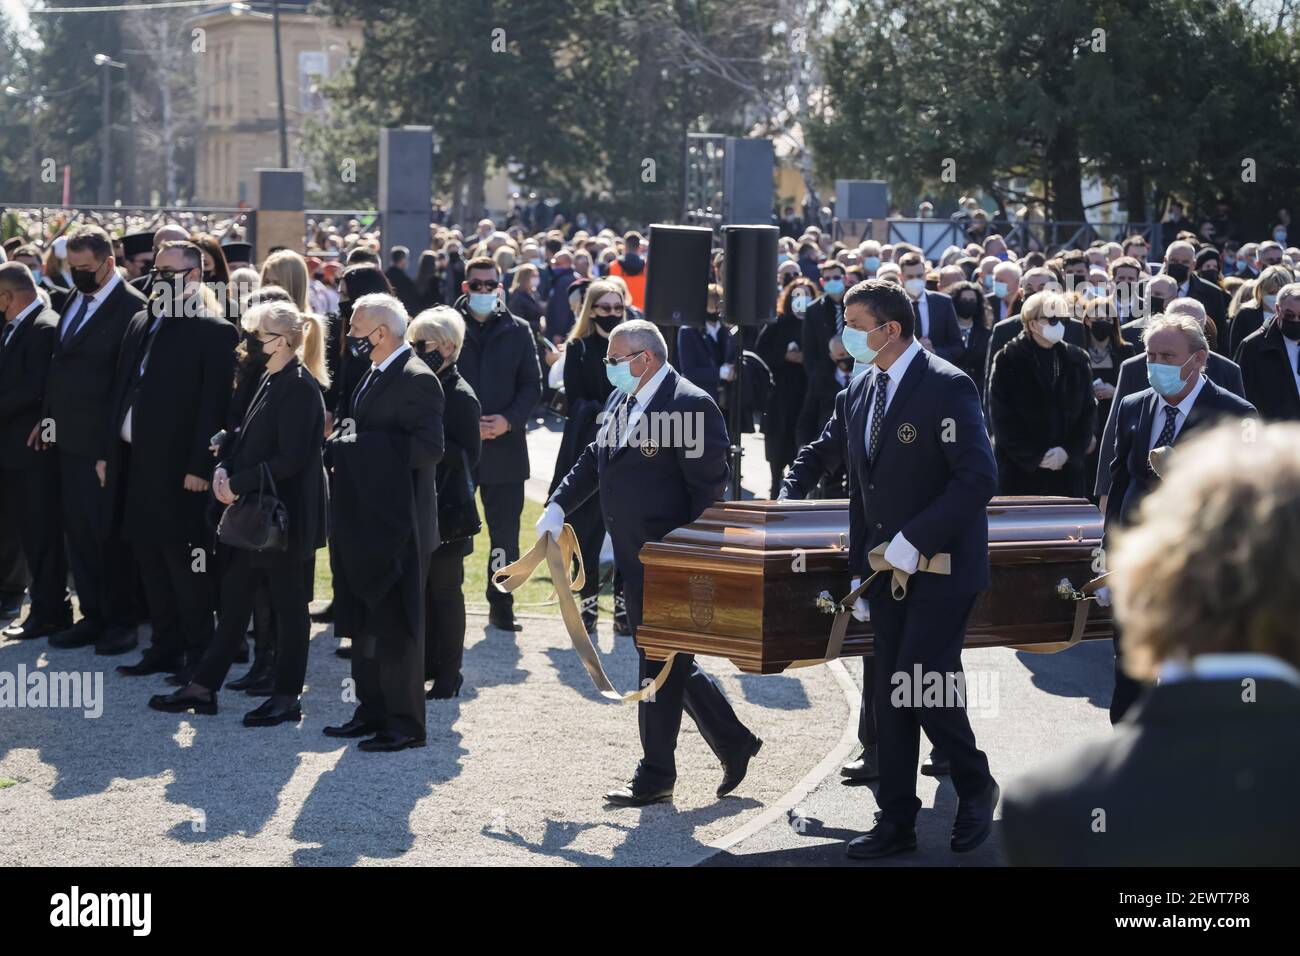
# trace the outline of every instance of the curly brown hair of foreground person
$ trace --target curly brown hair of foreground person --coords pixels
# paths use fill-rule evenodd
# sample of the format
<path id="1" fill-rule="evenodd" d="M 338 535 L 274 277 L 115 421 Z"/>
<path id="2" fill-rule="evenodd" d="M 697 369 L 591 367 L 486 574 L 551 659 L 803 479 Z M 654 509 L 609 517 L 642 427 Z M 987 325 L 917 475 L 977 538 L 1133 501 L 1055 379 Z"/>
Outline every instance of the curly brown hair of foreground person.
<path id="1" fill-rule="evenodd" d="M 1123 652 L 1130 675 L 1153 680 L 1161 661 L 1207 653 L 1262 653 L 1300 667 L 1300 452 L 1300 424 L 1263 425 L 1248 421 L 1222 424 L 1171 453 L 1168 472 L 1157 489 L 1142 502 L 1139 522 L 1119 537 L 1109 564 L 1117 616 L 1123 625 Z"/>

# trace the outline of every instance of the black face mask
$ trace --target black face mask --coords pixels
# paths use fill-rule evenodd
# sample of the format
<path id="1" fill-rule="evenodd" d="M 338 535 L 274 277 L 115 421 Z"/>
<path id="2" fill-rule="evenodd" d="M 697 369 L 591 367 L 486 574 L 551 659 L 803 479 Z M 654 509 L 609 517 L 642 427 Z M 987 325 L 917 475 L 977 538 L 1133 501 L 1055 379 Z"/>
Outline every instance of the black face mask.
<path id="1" fill-rule="evenodd" d="M 369 358 L 374 346 L 370 339 L 369 335 L 358 337 L 348 336 L 347 341 L 349 351 L 352 357 L 359 359 L 365 359 Z"/>
<path id="2" fill-rule="evenodd" d="M 208 270 L 203 272 L 202 280 L 206 283 L 211 283 L 216 281 L 216 272 Z"/>
<path id="3" fill-rule="evenodd" d="M 1108 340 L 1111 336 L 1113 329 L 1113 323 L 1107 320 L 1098 320 L 1091 323 L 1091 331 L 1094 338 L 1100 341 Z"/>
<path id="4" fill-rule="evenodd" d="M 95 276 L 96 270 L 71 269 L 73 284 L 77 290 L 85 295 L 92 295 L 99 287 L 99 283 Z"/>
<path id="5" fill-rule="evenodd" d="M 428 352 L 420 353 L 421 357 L 431 370 L 436 373 L 443 368 L 444 358 L 442 354 L 435 349 Z"/>
<path id="6" fill-rule="evenodd" d="M 594 321 L 598 328 L 607 333 L 611 333 L 623 320 L 623 316 L 611 315 L 596 315 Z"/>
<path id="7" fill-rule="evenodd" d="M 1181 284 L 1187 280 L 1190 273 L 1190 269 L 1186 264 L 1170 262 L 1165 264 L 1165 273 L 1181 285 Z"/>
<path id="8" fill-rule="evenodd" d="M 1220 276 L 1219 271 L 1205 271 L 1200 273 L 1200 277 L 1206 281 L 1214 284 L 1218 284 Z"/>
<path id="9" fill-rule="evenodd" d="M 852 372 L 855 363 L 852 358 L 837 360 L 835 363 L 838 369 L 846 373 Z"/>
<path id="10" fill-rule="evenodd" d="M 248 363 L 255 366 L 263 366 L 269 361 L 270 357 L 264 350 L 262 342 L 258 340 L 255 333 L 246 332 L 244 337 L 246 354 Z"/>
<path id="11" fill-rule="evenodd" d="M 1300 340 L 1300 319 L 1286 319 L 1281 321 L 1280 326 L 1282 334 L 1288 339 L 1294 341 Z"/>
<path id="12" fill-rule="evenodd" d="M 960 318 L 973 319 L 978 315 L 979 309 L 979 305 L 977 300 L 963 298 L 956 301 L 955 306 L 955 311 Z"/>
<path id="13" fill-rule="evenodd" d="M 792 272 L 788 272 L 781 275 L 781 284 L 782 288 L 789 285 L 796 278 L 796 274 Z"/>

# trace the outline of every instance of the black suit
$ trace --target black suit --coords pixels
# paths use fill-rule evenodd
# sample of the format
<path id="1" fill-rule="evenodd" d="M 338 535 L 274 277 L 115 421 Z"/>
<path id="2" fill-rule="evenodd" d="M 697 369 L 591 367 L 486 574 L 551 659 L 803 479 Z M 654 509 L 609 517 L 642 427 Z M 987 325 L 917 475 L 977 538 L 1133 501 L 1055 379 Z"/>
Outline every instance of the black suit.
<path id="1" fill-rule="evenodd" d="M 1142 500 L 1160 481 L 1149 467 L 1149 454 L 1153 433 L 1158 435 L 1164 424 L 1163 402 L 1151 387 L 1114 402 L 1112 414 L 1116 421 L 1115 453 L 1110 465 L 1111 480 L 1106 505 L 1103 551 L 1110 546 L 1111 537 L 1117 530 L 1133 523 Z M 1241 419 L 1255 417 L 1257 411 L 1249 402 L 1223 389 L 1207 378 L 1172 443 L 1176 445 L 1186 440 L 1188 435 L 1213 424 L 1225 416 Z M 1120 628 L 1116 625 L 1114 632 L 1116 686 L 1110 708 L 1111 721 L 1115 724 L 1141 695 L 1142 685 L 1124 672 L 1120 650 Z"/>
<path id="2" fill-rule="evenodd" d="M 935 354 L 950 362 L 955 360 L 965 349 L 960 333 L 954 306 L 950 296 L 942 292 L 926 291 L 924 295 L 928 322 L 923 323 L 919 301 L 913 302 L 914 322 L 914 336 L 918 342 L 923 338 L 929 338 Z"/>
<path id="3" fill-rule="evenodd" d="M 55 421 L 55 434 L 51 454 L 56 456 L 60 476 L 62 528 L 82 618 L 97 626 L 127 626 L 134 616 L 132 596 L 138 588 L 133 559 L 126 545 L 108 533 L 109 501 L 96 473 L 96 462 L 109 459 L 117 436 L 105 424 L 122 342 L 129 322 L 147 303 L 132 285 L 120 279 L 104 300 L 73 334 L 70 324 L 80 310 L 81 294 L 71 294 L 63 311 L 47 376 L 43 415 Z"/>
<path id="4" fill-rule="evenodd" d="M 1041 765 L 1009 787 L 1003 804 L 1003 827 L 1009 863 L 1021 866 L 1216 866 L 1300 866 L 1300 814 L 1295 813 L 1294 794 L 1300 783 L 1300 687 L 1261 674 L 1253 702 L 1243 704 L 1241 679 L 1185 680 L 1158 684 L 1111 736 Z M 1099 807 L 1106 811 L 1104 832 L 1093 827 Z M 1205 821 L 1205 807 L 1214 807 L 1212 824 Z"/>
<path id="5" fill-rule="evenodd" d="M 220 587 L 220 610 L 217 637 L 205 654 L 193 680 L 206 688 L 215 689 L 223 684 L 236 651 L 243 643 L 256 589 L 264 580 L 275 617 L 275 694 L 300 695 L 305 674 L 310 626 L 305 566 L 325 542 L 327 497 L 322 457 L 324 402 L 319 384 L 296 358 L 254 388 L 240 426 L 224 441 L 217 467 L 226 469 L 231 492 L 241 498 L 274 493 L 285 507 L 288 517 L 288 547 L 283 551 L 260 553 L 228 547 Z"/>
<path id="6" fill-rule="evenodd" d="M 1300 421 L 1300 393 L 1297 389 L 1296 364 L 1291 360 L 1287 347 L 1287 341 L 1275 321 L 1244 338 L 1237 353 L 1246 398 L 1256 407 L 1263 418 L 1270 421 Z"/>
<path id="7" fill-rule="evenodd" d="M 702 448 L 664 447 L 647 456 L 648 446 L 629 447 L 626 441 L 613 445 L 602 436 L 588 446 L 550 499 L 568 514 L 597 493 L 624 583 L 629 625 L 635 630 L 642 621 L 643 572 L 638 552 L 647 541 L 659 541 L 672 530 L 696 520 L 708 506 L 723 496 L 729 472 L 727 461 L 728 438 L 724 420 L 713 399 L 669 367 L 644 412 L 647 416 L 668 412 L 703 420 Z M 634 791 L 670 789 L 676 779 L 675 750 L 683 709 L 692 717 L 707 743 L 722 761 L 739 757 L 753 745 L 753 735 L 741 724 L 715 680 L 702 670 L 692 655 L 677 655 L 672 672 L 653 701 L 637 704 L 643 756 L 634 781 Z M 653 680 L 664 664 L 646 659 L 640 649 L 640 681 Z M 615 391 L 605 407 L 613 416 L 627 396 Z"/>
<path id="8" fill-rule="evenodd" d="M 1265 317 L 1262 309 L 1256 306 L 1246 306 L 1241 308 L 1231 322 L 1226 337 L 1226 346 L 1221 350 L 1223 354 L 1235 360 L 1238 349 L 1245 338 L 1263 326 Z M 1225 332 L 1220 329 L 1219 340 L 1222 344 L 1225 340 Z"/>
<path id="9" fill-rule="evenodd" d="M 400 300 L 410 316 L 414 318 L 420 310 L 421 298 L 414 282 L 404 269 L 394 265 L 385 270 L 385 275 L 393 289 L 393 293 Z"/>
<path id="10" fill-rule="evenodd" d="M 440 544 L 437 520 L 436 471 L 444 452 L 444 394 L 438 378 L 415 352 L 407 348 L 382 372 L 364 377 L 353 392 L 349 417 L 355 423 L 353 432 L 338 430 L 328 439 L 328 453 L 335 472 L 332 505 L 332 556 L 335 573 L 337 631 L 353 636 L 352 669 L 359 701 L 355 717 L 379 730 L 403 737 L 425 737 L 424 658 L 424 600 L 430 557 Z"/>
<path id="11" fill-rule="evenodd" d="M 210 493 L 185 490 L 185 475 L 209 480 L 215 463 L 208 444 L 226 420 L 234 378 L 234 351 L 238 337 L 235 328 L 221 317 L 210 315 L 156 317 L 151 307 L 136 314 L 126 331 L 106 417 L 112 442 L 107 463 L 107 487 L 114 517 L 110 527 L 130 542 L 140 566 L 153 627 L 151 654 L 169 659 L 184 652 L 193 666 L 211 641 L 214 588 L 207 567 L 212 538 L 205 519 Z M 130 442 L 121 434 L 130 413 Z"/>
<path id="12" fill-rule="evenodd" d="M 0 347 L 0 504 L 4 535 L 19 540 L 31 578 L 31 621 L 65 626 L 70 623 L 71 609 L 66 590 L 67 569 L 60 532 L 57 460 L 51 451 L 36 451 L 27 444 L 28 437 L 41 420 L 42 399 L 59 318 L 37 298 L 22 316 L 20 324 L 6 323 Z"/>
<path id="13" fill-rule="evenodd" d="M 985 366 L 987 361 L 989 344 L 992 336 L 992 329 L 984 324 L 982 320 L 978 319 L 970 326 L 968 337 L 961 351 L 950 361 L 969 376 L 974 381 L 983 399 L 986 385 Z M 962 330 L 959 325 L 959 337 Z"/>
<path id="14" fill-rule="evenodd" d="M 1188 297 L 1195 299 L 1204 306 L 1207 316 L 1214 321 L 1217 335 L 1221 344 L 1227 327 L 1227 314 L 1228 296 L 1221 288 L 1193 273 L 1188 280 Z M 1219 352 L 1226 352 L 1226 346 L 1221 345 Z"/>
<path id="15" fill-rule="evenodd" d="M 1095 493 L 1099 497 L 1109 494 L 1111 479 L 1110 465 L 1114 458 L 1118 407 L 1121 401 L 1128 396 L 1149 388 L 1145 352 L 1141 351 L 1121 363 L 1115 394 L 1111 402 L 1099 448 Z M 1245 398 L 1241 369 L 1232 361 L 1209 351 L 1205 368 L 1207 378 L 1223 389 L 1239 397 Z"/>
<path id="16" fill-rule="evenodd" d="M 829 415 L 835 396 L 842 388 L 835 377 L 836 367 L 830 356 L 829 344 L 832 337 L 841 333 L 843 326 L 843 311 L 841 302 L 824 295 L 809 304 L 803 323 L 801 342 L 807 385 L 807 391 L 799 414 L 795 437 L 797 445 L 807 444 L 818 436 Z"/>
<path id="17" fill-rule="evenodd" d="M 905 599 L 893 599 L 886 574 L 876 579 L 865 592 L 875 637 L 875 699 L 890 702 L 894 674 L 920 672 L 960 675 L 966 623 L 978 593 L 989 586 L 987 504 L 995 492 L 997 476 L 976 387 L 969 377 L 945 360 L 918 347 L 900 381 L 891 382 L 892 397 L 877 430 L 879 445 L 873 460 L 868 461 L 867 422 L 883 377 L 879 371 L 853 379 L 843 402 L 843 418 L 838 415 L 826 426 L 826 440 L 847 447 L 850 497 L 849 573 L 864 580 L 870 575 L 868 552 L 900 534 L 925 558 L 945 552 L 951 556 L 950 576 L 919 572 L 911 577 Z M 881 781 L 878 800 L 885 821 L 911 828 L 920 805 L 915 792 L 920 730 L 951 760 L 953 785 L 962 799 L 977 797 L 993 785 L 986 756 L 977 748 L 964 705 L 919 708 L 906 704 L 877 708 Z"/>

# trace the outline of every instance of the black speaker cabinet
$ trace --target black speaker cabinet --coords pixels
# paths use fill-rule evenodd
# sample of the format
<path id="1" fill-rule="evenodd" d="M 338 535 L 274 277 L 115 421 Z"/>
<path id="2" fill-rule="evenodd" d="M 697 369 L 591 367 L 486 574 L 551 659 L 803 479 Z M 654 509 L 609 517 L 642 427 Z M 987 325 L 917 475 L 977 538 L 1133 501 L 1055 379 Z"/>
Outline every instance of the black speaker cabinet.
<path id="1" fill-rule="evenodd" d="M 729 225 L 724 227 L 724 311 L 729 323 L 740 326 L 758 326 L 774 321 L 777 295 L 777 250 L 778 228 L 768 225 Z"/>
<path id="2" fill-rule="evenodd" d="M 712 230 L 704 227 L 651 224 L 649 234 L 649 252 L 646 283 L 646 319 L 658 325 L 678 326 L 703 323 L 707 305 L 707 294 L 711 270 Z"/>

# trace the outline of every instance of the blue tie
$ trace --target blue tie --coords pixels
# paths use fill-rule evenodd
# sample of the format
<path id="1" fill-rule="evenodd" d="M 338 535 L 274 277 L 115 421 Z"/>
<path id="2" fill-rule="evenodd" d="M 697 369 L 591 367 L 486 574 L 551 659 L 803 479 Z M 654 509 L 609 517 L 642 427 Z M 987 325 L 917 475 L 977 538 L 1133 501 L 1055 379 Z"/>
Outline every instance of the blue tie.
<path id="1" fill-rule="evenodd" d="M 62 342 L 66 343 L 76 334 L 85 318 L 90 300 L 85 294 L 81 294 L 79 308 L 75 314 L 65 327 Z"/>

